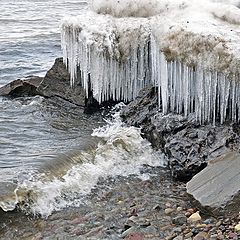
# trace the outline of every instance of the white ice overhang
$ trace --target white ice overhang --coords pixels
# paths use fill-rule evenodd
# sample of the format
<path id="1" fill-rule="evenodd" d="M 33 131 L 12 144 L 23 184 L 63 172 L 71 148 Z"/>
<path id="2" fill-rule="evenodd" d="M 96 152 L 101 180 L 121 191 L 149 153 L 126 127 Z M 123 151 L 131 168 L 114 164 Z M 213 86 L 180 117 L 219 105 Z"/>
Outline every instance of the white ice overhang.
<path id="1" fill-rule="evenodd" d="M 142 88 L 151 84 L 159 87 L 159 97 L 163 112 L 173 111 L 187 115 L 192 112 L 196 112 L 196 118 L 202 122 L 209 121 L 215 122 L 217 118 L 222 123 L 228 119 L 238 121 L 240 98 L 239 68 L 240 54 L 240 17 L 240 10 L 232 6 L 225 8 L 218 4 L 207 10 L 205 5 L 193 5 L 176 8 L 171 11 L 171 7 L 154 16 L 146 17 L 116 17 L 109 15 L 98 14 L 91 11 L 87 11 L 76 17 L 64 19 L 62 25 L 62 46 L 65 60 L 71 73 L 72 85 L 77 77 L 79 66 L 82 83 L 86 91 L 90 88 L 99 102 L 111 99 L 128 101 L 134 99 Z M 88 79 L 91 74 L 91 85 Z"/>

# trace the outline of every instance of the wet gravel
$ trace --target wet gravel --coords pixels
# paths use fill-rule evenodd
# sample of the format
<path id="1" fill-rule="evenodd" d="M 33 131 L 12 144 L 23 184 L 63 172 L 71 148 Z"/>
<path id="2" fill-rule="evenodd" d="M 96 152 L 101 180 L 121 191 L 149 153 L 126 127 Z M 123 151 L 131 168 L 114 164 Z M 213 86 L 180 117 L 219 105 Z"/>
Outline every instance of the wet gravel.
<path id="1" fill-rule="evenodd" d="M 91 194 L 83 198 L 81 207 L 75 208 L 70 208 L 54 213 L 48 219 L 43 219 L 24 214 L 16 211 L 11 213 L 0 213 L 0 239 L 15 239 L 38 240 L 43 239 L 47 240 L 58 239 L 107 239 L 111 240 L 124 239 L 128 240 L 157 239 L 175 240 L 188 239 L 200 240 L 209 239 L 213 240 L 222 239 L 240 239 L 240 232 L 238 232 L 236 226 L 240 220 L 240 217 L 236 209 L 236 214 L 231 218 L 220 219 L 205 215 L 192 205 L 186 193 L 184 183 L 171 181 L 170 174 L 166 169 L 157 167 L 153 168 L 145 166 L 143 172 L 149 174 L 140 178 L 136 176 L 122 177 L 103 179 L 100 180 L 97 187 L 93 189 Z"/>

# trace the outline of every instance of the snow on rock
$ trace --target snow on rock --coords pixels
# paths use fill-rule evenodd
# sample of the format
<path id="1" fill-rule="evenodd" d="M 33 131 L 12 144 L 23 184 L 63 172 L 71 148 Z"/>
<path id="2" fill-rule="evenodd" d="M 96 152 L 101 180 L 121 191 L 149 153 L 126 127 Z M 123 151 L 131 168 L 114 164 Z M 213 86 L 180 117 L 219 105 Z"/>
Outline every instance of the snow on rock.
<path id="1" fill-rule="evenodd" d="M 143 87 L 150 85 L 158 86 L 159 102 L 164 113 L 171 111 L 187 115 L 192 112 L 196 112 L 196 117 L 201 123 L 218 121 L 222 123 L 227 120 L 238 121 L 238 115 L 240 103 L 240 73 L 239 69 L 240 57 L 240 16 L 239 1 L 229 0 L 222 1 L 206 0 L 201 1 L 193 0 L 153 0 L 149 1 L 139 0 L 92 0 L 90 6 L 91 10 L 79 14 L 79 16 L 64 19 L 62 25 L 62 45 L 65 61 L 68 66 L 71 76 L 71 84 L 74 85 L 74 81 L 80 78 L 86 91 L 92 89 L 95 98 L 100 102 L 110 99 L 128 101 L 134 99 Z"/>

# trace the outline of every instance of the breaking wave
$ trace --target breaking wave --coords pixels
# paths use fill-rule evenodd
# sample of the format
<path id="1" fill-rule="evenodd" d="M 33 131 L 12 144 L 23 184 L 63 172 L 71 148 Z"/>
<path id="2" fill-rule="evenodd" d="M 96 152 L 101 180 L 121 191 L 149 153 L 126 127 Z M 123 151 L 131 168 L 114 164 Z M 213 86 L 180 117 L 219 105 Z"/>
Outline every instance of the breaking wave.
<path id="1" fill-rule="evenodd" d="M 12 195 L 0 200 L 0 207 L 5 211 L 11 211 L 17 207 L 28 213 L 44 217 L 48 217 L 53 211 L 57 211 L 69 206 L 73 206 L 78 207 L 81 203 L 81 199 L 84 195 L 89 194 L 96 185 L 99 179 L 121 175 L 123 176 L 134 175 L 141 177 L 140 171 L 143 165 L 160 166 L 164 166 L 164 156 L 153 150 L 149 142 L 141 137 L 141 133 L 139 128 L 125 126 L 120 119 L 118 110 L 111 119 L 106 120 L 106 125 L 93 131 L 92 136 L 99 138 L 98 146 L 90 148 L 71 155 L 71 162 L 75 162 L 67 171 L 65 168 L 65 173 L 56 175 L 55 169 L 52 174 L 41 173 L 34 171 L 29 171 L 28 176 L 18 184 Z"/>

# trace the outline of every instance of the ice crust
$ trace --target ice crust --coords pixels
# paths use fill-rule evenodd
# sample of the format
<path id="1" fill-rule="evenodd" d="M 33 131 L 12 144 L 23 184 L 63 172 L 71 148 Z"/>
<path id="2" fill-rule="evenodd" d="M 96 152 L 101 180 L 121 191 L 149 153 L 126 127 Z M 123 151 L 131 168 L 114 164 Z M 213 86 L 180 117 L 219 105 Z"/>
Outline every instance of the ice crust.
<path id="1" fill-rule="evenodd" d="M 219 121 L 223 123 L 227 120 L 238 121 L 240 98 L 239 68 L 240 56 L 240 16 L 239 1 L 222 1 L 154 0 L 150 1 L 138 0 L 93 0 L 90 5 L 90 10 L 80 13 L 79 16 L 66 18 L 62 21 L 62 46 L 64 59 L 70 71 L 72 87 L 77 79 L 81 79 L 82 84 L 86 91 L 93 90 L 94 97 L 100 102 L 111 99 L 129 101 L 135 98 L 143 87 L 151 85 L 158 87 L 159 99 L 159 106 L 164 113 L 171 111 L 187 115 L 192 112 L 196 112 L 196 119 L 202 123 Z"/>

